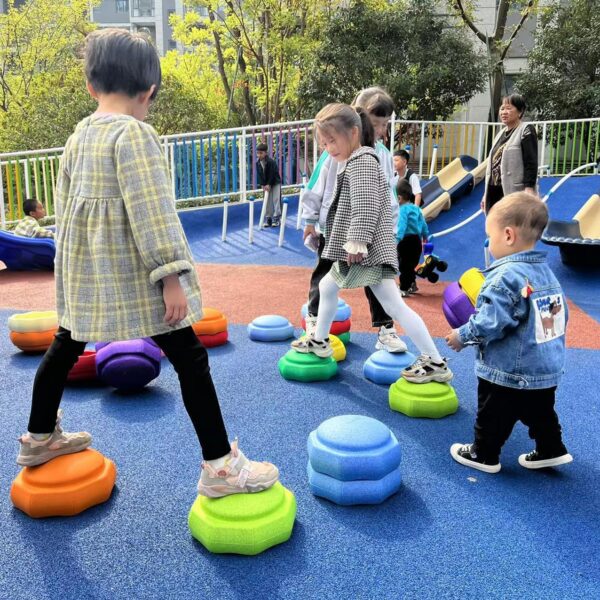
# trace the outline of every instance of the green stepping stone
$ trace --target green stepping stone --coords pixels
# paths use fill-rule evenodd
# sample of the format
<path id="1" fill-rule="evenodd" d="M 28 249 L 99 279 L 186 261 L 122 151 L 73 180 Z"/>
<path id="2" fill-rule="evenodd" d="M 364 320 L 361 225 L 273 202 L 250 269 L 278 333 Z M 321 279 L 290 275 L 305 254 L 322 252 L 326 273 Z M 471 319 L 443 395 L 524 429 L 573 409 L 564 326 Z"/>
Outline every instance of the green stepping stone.
<path id="1" fill-rule="evenodd" d="M 458 408 L 458 400 L 454 389 L 447 383 L 432 382 L 424 384 L 411 383 L 401 378 L 389 387 L 389 404 L 391 409 L 412 417 L 441 418 L 456 412 Z"/>
<path id="2" fill-rule="evenodd" d="M 337 363 L 333 357 L 321 358 L 311 353 L 305 354 L 290 350 L 278 361 L 278 367 L 281 374 L 286 380 L 294 380 L 304 382 L 321 381 L 328 380 L 335 376 L 338 370 Z"/>
<path id="3" fill-rule="evenodd" d="M 273 546 L 287 541 L 291 535 L 296 513 L 296 500 L 293 493 L 277 482 L 274 486 L 263 492 L 247 494 L 237 494 L 215 499 L 198 496 L 189 513 L 188 522 L 192 535 L 208 550 L 214 553 L 230 553 L 248 555 L 256 555 Z"/>
<path id="4" fill-rule="evenodd" d="M 343 333 L 336 336 L 345 344 L 343 345 L 349 344 L 351 336 L 350 331 Z"/>

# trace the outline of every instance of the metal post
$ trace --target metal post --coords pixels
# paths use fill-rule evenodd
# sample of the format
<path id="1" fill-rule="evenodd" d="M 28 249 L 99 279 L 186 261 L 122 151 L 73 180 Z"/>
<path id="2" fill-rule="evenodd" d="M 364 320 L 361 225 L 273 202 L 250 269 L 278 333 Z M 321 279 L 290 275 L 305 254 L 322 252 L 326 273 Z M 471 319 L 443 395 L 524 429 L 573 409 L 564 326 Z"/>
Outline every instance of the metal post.
<path id="1" fill-rule="evenodd" d="M 483 142 L 483 124 L 480 124 L 479 127 L 478 154 L 477 156 L 478 162 L 478 164 L 481 164 L 482 160 Z"/>
<path id="2" fill-rule="evenodd" d="M 424 120 L 421 124 L 421 138 L 420 145 L 419 168 L 419 178 L 422 178 L 423 172 L 423 160 L 424 156 L 423 155 L 425 143 L 425 123 Z"/>
<path id="3" fill-rule="evenodd" d="M 542 137 L 542 143 L 541 150 L 540 165 L 542 168 L 542 174 L 545 170 L 548 173 L 549 170 L 544 169 L 545 165 L 545 156 L 546 142 L 547 128 L 547 124 L 545 123 L 543 124 Z"/>
<path id="4" fill-rule="evenodd" d="M 222 236 L 222 242 L 226 242 L 226 233 L 227 229 L 228 213 L 229 199 L 225 197 L 224 201 L 223 210 Z"/>
<path id="5" fill-rule="evenodd" d="M 6 227 L 5 203 L 4 195 L 3 176 L 2 164 L 0 161 L 0 221 L 2 228 Z"/>
<path id="6" fill-rule="evenodd" d="M 299 195 L 298 204 L 298 208 L 296 224 L 296 230 L 302 229 L 301 228 L 302 212 L 302 208 L 303 194 L 306 187 L 306 174 L 302 172 L 302 184 L 301 189 Z"/>
<path id="7" fill-rule="evenodd" d="M 239 178 L 241 194 L 241 200 L 244 202 L 248 200 L 247 193 L 246 168 L 247 159 L 246 150 L 246 129 L 244 128 L 239 138 Z"/>
<path id="8" fill-rule="evenodd" d="M 254 233 L 254 224 L 253 226 L 254 218 L 254 196 L 248 197 L 249 209 L 249 223 L 248 240 L 251 245 L 253 243 Z"/>
<path id="9" fill-rule="evenodd" d="M 433 177 L 435 173 L 435 169 L 437 162 L 438 145 L 434 143 L 431 161 L 430 171 L 429 174 L 429 180 Z"/>
<path id="10" fill-rule="evenodd" d="M 390 124 L 390 133 L 389 148 L 391 153 L 393 154 L 394 150 L 395 125 L 396 115 L 395 110 L 392 114 Z"/>
<path id="11" fill-rule="evenodd" d="M 30 170 L 29 161 L 26 157 L 23 162 L 24 162 L 25 185 L 25 188 L 26 198 L 31 198 L 32 196 L 30 186 Z"/>
<path id="12" fill-rule="evenodd" d="M 259 221 L 259 229 L 260 231 L 263 227 L 266 210 L 267 203 L 269 198 L 270 192 L 266 191 L 265 191 L 263 196 L 263 200 Z"/>
<path id="13" fill-rule="evenodd" d="M 285 232 L 285 227 L 287 215 L 288 207 L 288 200 L 284 198 L 282 201 L 283 202 L 283 206 L 280 224 L 279 238 L 278 243 L 279 248 L 283 245 Z"/>

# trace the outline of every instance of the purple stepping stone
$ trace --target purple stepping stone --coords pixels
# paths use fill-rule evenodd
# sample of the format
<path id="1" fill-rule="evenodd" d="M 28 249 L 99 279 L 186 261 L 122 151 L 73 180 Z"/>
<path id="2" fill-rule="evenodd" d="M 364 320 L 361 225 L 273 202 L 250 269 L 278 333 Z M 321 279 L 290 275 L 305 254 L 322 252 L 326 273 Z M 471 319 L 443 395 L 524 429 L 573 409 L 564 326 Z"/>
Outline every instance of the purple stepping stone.
<path id="1" fill-rule="evenodd" d="M 133 340 L 113 342 L 108 343 L 104 342 L 96 344 L 97 353 L 96 357 L 97 371 L 100 378 L 107 384 L 120 390 L 133 390 L 142 388 L 158 376 L 160 372 L 161 352 L 157 345 L 150 339 Z"/>
<path id="2" fill-rule="evenodd" d="M 442 307 L 444 315 L 452 328 L 457 328 L 467 323 L 471 315 L 475 314 L 475 309 L 468 297 L 462 290 L 457 282 L 453 282 L 444 290 Z"/>

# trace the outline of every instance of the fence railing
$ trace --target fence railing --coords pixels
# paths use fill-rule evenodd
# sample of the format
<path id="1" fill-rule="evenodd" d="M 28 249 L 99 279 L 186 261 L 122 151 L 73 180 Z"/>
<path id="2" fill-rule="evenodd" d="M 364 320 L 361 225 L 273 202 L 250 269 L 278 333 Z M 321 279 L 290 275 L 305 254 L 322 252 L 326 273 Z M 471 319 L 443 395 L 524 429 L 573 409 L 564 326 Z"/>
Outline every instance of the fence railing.
<path id="1" fill-rule="evenodd" d="M 261 126 L 170 135 L 161 138 L 172 178 L 174 196 L 179 205 L 200 205 L 228 201 L 246 201 L 251 196 L 262 192 L 257 181 L 256 163 L 257 159 L 256 148 L 259 143 L 266 143 L 279 168 L 284 190 L 296 189 L 301 185 L 303 174 L 309 174 L 318 157 L 319 151 L 311 120 Z M 410 147 L 413 168 L 423 179 L 430 171 L 432 159 L 435 155 L 434 171 L 440 170 L 460 154 L 469 154 L 481 162 L 488 154 L 494 137 L 502 127 L 501 123 L 404 121 L 393 119 L 390 129 L 390 146 L 394 148 Z M 42 150 L 0 154 L 0 220 L 3 227 L 22 218 L 22 201 L 28 197 L 35 197 L 43 203 L 49 216 L 54 213 L 54 193 L 58 171 L 58 163 L 62 147 Z M 544 174 L 563 175 L 580 166 L 591 162 L 600 155 L 600 118 L 565 121 L 534 122 L 539 140 L 539 163 Z"/>

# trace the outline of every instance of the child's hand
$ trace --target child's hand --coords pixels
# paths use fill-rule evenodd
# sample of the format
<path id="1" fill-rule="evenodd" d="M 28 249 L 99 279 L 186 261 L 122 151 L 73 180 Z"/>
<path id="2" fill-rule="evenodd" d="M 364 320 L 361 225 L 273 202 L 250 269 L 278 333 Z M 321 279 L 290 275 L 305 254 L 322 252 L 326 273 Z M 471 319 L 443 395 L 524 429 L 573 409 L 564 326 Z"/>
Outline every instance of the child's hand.
<path id="1" fill-rule="evenodd" d="M 352 254 L 348 253 L 348 256 L 347 261 L 348 265 L 361 263 L 364 259 L 364 255 L 361 253 Z"/>
<path id="2" fill-rule="evenodd" d="M 445 339 L 449 347 L 457 352 L 459 352 L 464 348 L 464 344 L 460 340 L 457 330 L 452 330 L 450 334 L 447 335 Z"/>
<path id="3" fill-rule="evenodd" d="M 180 282 L 177 273 L 163 278 L 163 298 L 165 305 L 165 310 L 164 322 L 172 326 L 176 325 L 184 319 L 187 315 L 188 309 L 186 296 Z"/>
<path id="4" fill-rule="evenodd" d="M 316 235 L 316 231 L 315 226 L 311 224 L 307 224 L 305 227 L 303 235 L 303 241 L 307 239 L 310 235 Z"/>

